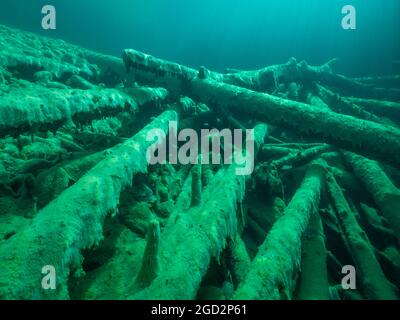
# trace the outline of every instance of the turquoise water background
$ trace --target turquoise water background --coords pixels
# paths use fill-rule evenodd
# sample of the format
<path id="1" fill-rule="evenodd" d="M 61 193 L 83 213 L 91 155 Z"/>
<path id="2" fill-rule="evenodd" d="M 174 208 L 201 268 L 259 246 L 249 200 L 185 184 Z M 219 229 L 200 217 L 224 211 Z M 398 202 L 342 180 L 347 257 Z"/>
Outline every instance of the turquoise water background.
<path id="1" fill-rule="evenodd" d="M 400 59 L 400 0 L 191 0 L 30 0 L 0 0 L 0 23 L 72 42 L 102 52 L 119 55 L 124 48 L 134 48 L 164 58 L 195 67 L 204 65 L 211 69 L 223 70 L 227 67 L 242 69 L 251 69 L 271 64 L 285 62 L 289 57 L 293 56 L 300 60 L 304 59 L 313 64 L 319 64 L 334 57 L 341 58 L 336 70 L 352 75 L 393 73 L 392 61 Z M 57 10 L 57 29 L 53 31 L 45 31 L 41 29 L 41 7 L 46 4 L 53 4 Z M 341 26 L 342 7 L 347 4 L 355 6 L 357 10 L 357 30 L 343 30 Z"/>

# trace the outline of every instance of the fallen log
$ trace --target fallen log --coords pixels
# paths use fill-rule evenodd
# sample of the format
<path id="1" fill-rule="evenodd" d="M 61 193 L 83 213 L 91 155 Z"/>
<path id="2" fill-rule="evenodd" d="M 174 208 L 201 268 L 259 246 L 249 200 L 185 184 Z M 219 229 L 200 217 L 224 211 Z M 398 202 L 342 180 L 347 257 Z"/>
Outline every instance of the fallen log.
<path id="1" fill-rule="evenodd" d="M 292 168 L 293 166 L 305 164 L 310 161 L 317 156 L 323 153 L 331 151 L 332 147 L 328 145 L 322 145 L 320 146 L 312 147 L 304 150 L 291 152 L 290 154 L 279 159 L 271 161 L 270 163 L 267 163 L 267 167 L 271 167 L 276 169 L 280 169 L 286 167 Z"/>
<path id="2" fill-rule="evenodd" d="M 303 243 L 301 265 L 301 274 L 299 280 L 299 287 L 296 297 L 300 300 L 329 300 L 329 286 L 327 264 L 327 252 L 325 244 L 325 237 L 321 219 L 319 212 L 317 210 L 312 216 L 307 230 L 303 238 Z"/>
<path id="3" fill-rule="evenodd" d="M 237 166 L 233 164 L 227 168 L 223 168 L 218 171 L 203 191 L 201 197 L 201 203 L 183 211 L 181 206 L 177 207 L 178 212 L 171 214 L 170 220 L 172 216 L 174 221 L 167 224 L 161 235 L 159 251 L 160 255 L 160 270 L 159 274 L 148 287 L 132 294 L 128 299 L 170 299 L 174 300 L 189 299 L 194 299 L 200 287 L 201 282 L 207 271 L 212 258 L 219 259 L 222 252 L 226 247 L 229 239 L 233 239 L 237 233 L 239 221 L 237 215 L 237 206 L 242 202 L 245 191 L 245 176 L 235 174 Z M 266 125 L 256 125 L 254 137 L 255 151 L 262 144 L 267 130 Z"/>
<path id="4" fill-rule="evenodd" d="M 323 162 L 315 162 L 310 165 L 308 169 L 301 185 L 285 210 L 283 216 L 276 221 L 264 242 L 259 248 L 258 252 L 251 264 L 250 269 L 245 278 L 241 283 L 234 296 L 234 299 L 256 300 L 261 299 L 265 300 L 290 299 L 294 290 L 301 260 L 301 240 L 303 235 L 307 228 L 310 218 L 318 209 L 321 189 L 325 171 Z"/>
<path id="5" fill-rule="evenodd" d="M 307 104 L 318 107 L 318 108 L 327 110 L 327 111 L 331 110 L 326 102 L 317 95 L 316 96 L 313 92 L 309 92 L 307 95 L 306 100 Z"/>
<path id="6" fill-rule="evenodd" d="M 350 193 L 351 195 L 356 196 L 362 196 L 367 192 L 365 188 L 361 182 L 353 174 L 345 170 L 338 168 L 334 166 L 330 166 L 330 169 L 338 183 Z"/>
<path id="7" fill-rule="evenodd" d="M 234 72 L 224 74 L 207 70 L 203 66 L 198 72 L 200 78 L 207 78 L 226 83 L 261 92 L 272 92 L 282 83 L 286 84 L 299 82 L 304 84 L 305 83 L 319 82 L 330 87 L 334 87 L 344 92 L 358 96 L 368 98 L 386 98 L 390 100 L 400 99 L 400 90 L 395 89 L 375 88 L 344 76 L 336 74 L 332 72 L 331 65 L 336 60 L 334 59 L 321 66 L 310 66 L 304 61 L 298 63 L 295 58 L 291 58 L 287 63 L 279 65 L 270 66 L 258 70 Z M 172 62 L 154 57 L 132 49 L 127 49 L 123 51 L 123 59 L 128 73 L 132 70 L 136 80 L 145 84 L 151 83 L 152 85 L 163 86 L 176 93 L 185 88 L 186 81 L 194 79 L 197 75 L 197 71 L 191 68 Z"/>
<path id="8" fill-rule="evenodd" d="M 78 76 L 95 83 L 103 83 L 113 87 L 125 79 L 126 74 L 123 62 L 121 58 L 107 55 L 84 49 L 78 46 L 70 44 L 62 40 L 56 40 L 4 26 L 0 25 L 0 45 L 3 49 L 0 53 L 0 66 L 19 74 L 22 79 L 33 80 L 36 72 L 45 72 L 57 80 L 58 85 L 66 82 L 72 76 Z"/>
<path id="9" fill-rule="evenodd" d="M 384 216 L 388 221 L 400 242 L 400 191 L 393 183 L 377 162 L 349 152 L 345 152 L 343 153 L 345 161 L 349 164 L 356 176 L 360 179 L 372 196 Z"/>
<path id="10" fill-rule="evenodd" d="M 191 173 L 192 177 L 192 184 L 191 191 L 192 189 L 191 196 L 191 207 L 198 206 L 201 202 L 202 179 L 202 166 L 201 164 L 197 164 L 192 167 Z M 198 160 L 201 161 L 201 159 Z"/>
<path id="11" fill-rule="evenodd" d="M 400 165 L 400 130 L 380 124 L 332 112 L 328 112 L 307 104 L 281 99 L 273 96 L 226 84 L 209 79 L 204 80 L 197 78 L 188 83 L 187 90 L 193 98 L 197 98 L 211 106 L 216 103 L 231 111 L 250 114 L 251 116 L 270 124 L 295 131 L 302 136 L 309 137 L 343 148 L 372 156 L 386 162 Z"/>
<path id="12" fill-rule="evenodd" d="M 318 82 L 329 87 L 332 87 L 344 94 L 364 98 L 384 99 L 391 100 L 400 100 L 400 90 L 393 88 L 377 88 L 372 86 L 347 77 L 346 76 L 334 73 L 329 68 L 322 69 L 317 67 L 313 67 L 305 65 L 303 73 L 305 78 L 311 81 Z"/>
<path id="13" fill-rule="evenodd" d="M 82 50 L 81 55 L 91 64 L 95 65 L 99 68 L 97 76 L 96 81 L 110 86 L 114 86 L 121 83 L 126 77 L 126 72 L 124 64 L 121 58 L 113 56 L 102 54 L 88 50 Z"/>
<path id="14" fill-rule="evenodd" d="M 347 245 L 356 265 L 357 277 L 361 283 L 362 289 L 368 299 L 377 300 L 398 300 L 398 295 L 394 286 L 387 280 L 375 255 L 374 249 L 369 240 L 366 234 L 360 226 L 343 193 L 332 173 L 328 172 L 326 182 L 329 195 L 333 204 L 346 240 Z"/>
<path id="15" fill-rule="evenodd" d="M 55 90 L 49 89 L 39 85 L 31 84 L 29 88 L 20 88 L 12 89 L 6 94 L 0 94 L 0 136 L 13 135 L 31 131 L 40 131 L 55 130 L 67 123 L 71 122 L 77 124 L 86 124 L 95 119 L 114 116 L 124 111 L 135 113 L 139 107 L 149 103 L 164 100 L 167 96 L 167 91 L 164 89 L 143 88 L 131 89 L 127 93 L 116 89 L 103 89 L 83 90 L 61 89 Z"/>
<path id="16" fill-rule="evenodd" d="M 387 75 L 389 76 L 385 76 L 367 77 L 353 78 L 353 80 L 364 84 L 376 86 L 390 87 L 394 88 L 396 87 L 400 87 L 400 75 Z"/>
<path id="17" fill-rule="evenodd" d="M 267 143 L 262 147 L 277 147 L 293 149 L 297 149 L 301 150 L 319 146 L 321 146 L 324 144 L 320 143 L 296 143 L 283 142 L 279 143 Z"/>
<path id="18" fill-rule="evenodd" d="M 0 56 L 0 65 L 10 70 L 18 72 L 23 79 L 31 80 L 36 72 L 45 70 L 58 78 L 67 78 L 71 75 L 80 75 L 88 79 L 92 79 L 97 77 L 98 67 L 89 63 L 79 53 L 84 50 L 76 46 L 68 44 L 61 40 L 55 40 L 41 36 L 0 25 L 0 42 L 2 49 Z"/>
<path id="19" fill-rule="evenodd" d="M 375 122 L 380 123 L 389 124 L 384 122 L 385 120 L 367 111 L 360 107 L 356 104 L 338 95 L 326 88 L 322 86 L 317 84 L 315 89 L 318 91 L 318 95 L 329 107 L 332 111 L 343 114 L 352 116 L 358 118 Z"/>
<path id="20" fill-rule="evenodd" d="M 229 240 L 228 245 L 228 261 L 227 263 L 232 275 L 233 283 L 236 289 L 239 284 L 245 277 L 249 269 L 251 262 L 251 260 L 247 251 L 245 243 L 241 237 L 239 232 L 233 240 Z"/>
<path id="21" fill-rule="evenodd" d="M 167 133 L 170 121 L 177 121 L 177 114 L 172 111 L 166 111 L 130 139 L 110 150 L 106 158 L 91 169 L 71 187 L 66 190 L 58 197 L 37 213 L 31 225 L 17 233 L 0 247 L 0 299 L 68 299 L 67 279 L 72 271 L 79 274 L 82 260 L 81 251 L 97 245 L 103 238 L 102 230 L 104 218 L 110 214 L 114 214 L 117 209 L 120 193 L 123 188 L 131 184 L 133 176 L 139 172 L 145 172 L 147 168 L 146 151 L 153 143 L 145 140 L 149 131 L 155 128 Z M 55 266 L 57 285 L 56 290 L 44 290 L 40 284 L 43 276 L 40 270 L 47 265 Z"/>
<path id="22" fill-rule="evenodd" d="M 105 152 L 98 152 L 78 159 L 58 164 L 44 171 L 40 172 L 35 180 L 32 194 L 36 197 L 36 204 L 38 209 L 42 209 L 47 204 L 58 196 L 73 183 L 77 181 L 90 169 L 95 165 L 106 157 L 107 153 Z"/>
<path id="23" fill-rule="evenodd" d="M 147 233 L 147 241 L 142 262 L 141 268 L 135 280 L 134 287 L 142 289 L 150 285 L 152 281 L 156 278 L 159 272 L 159 253 L 158 251 L 160 239 L 160 226 L 158 221 L 154 220 L 149 223 L 149 229 Z"/>
<path id="24" fill-rule="evenodd" d="M 363 203 L 360 203 L 359 216 L 361 216 L 364 221 L 363 226 L 375 248 L 377 248 L 377 253 L 386 248 L 393 245 L 397 241 L 395 232 L 391 229 L 387 227 L 388 223 L 387 220 L 378 213 L 378 209 L 373 208 Z M 379 259 L 379 253 L 378 256 Z"/>
<path id="25" fill-rule="evenodd" d="M 218 258 L 225 247 L 228 239 L 235 236 L 237 229 L 236 207 L 238 202 L 242 201 L 244 194 L 244 176 L 236 176 L 234 165 L 227 169 L 221 169 L 216 175 L 213 182 L 209 184 L 203 192 L 202 199 L 208 199 L 201 204 L 177 215 L 174 223 L 162 231 L 159 250 L 160 254 L 160 270 L 159 274 L 148 287 L 132 295 L 129 299 L 170 299 L 174 300 L 189 299 L 194 299 L 200 286 L 202 279 L 206 273 L 212 257 Z"/>
<path id="26" fill-rule="evenodd" d="M 162 60 L 135 50 L 131 49 L 127 50 L 124 50 L 122 56 L 127 72 L 133 74 L 134 80 L 143 85 L 148 85 L 164 87 L 168 89 L 173 96 L 179 96 L 185 83 L 190 79 L 195 78 L 198 74 L 197 70 L 183 66 L 173 62 Z"/>
<path id="27" fill-rule="evenodd" d="M 290 148 L 277 146 L 263 145 L 259 153 L 259 160 L 263 162 L 273 159 L 279 158 L 287 156 L 293 152 L 294 152 L 294 150 Z"/>
<path id="28" fill-rule="evenodd" d="M 364 121 L 353 117 L 331 112 L 306 104 L 280 98 L 224 83 L 223 75 L 211 72 L 205 73 L 201 71 L 197 73 L 194 69 L 188 68 L 175 63 L 166 61 L 132 50 L 124 50 L 123 57 L 127 70 L 133 71 L 134 76 L 146 83 L 165 86 L 177 94 L 183 91 L 185 95 L 201 101 L 210 106 L 216 105 L 222 105 L 226 111 L 235 111 L 239 113 L 246 113 L 268 123 L 295 131 L 301 135 L 318 139 L 339 147 L 371 155 L 391 163 L 400 164 L 400 131 L 395 128 L 389 127 L 369 121 Z"/>
<path id="29" fill-rule="evenodd" d="M 370 99 L 365 99 L 350 97 L 345 98 L 351 102 L 356 104 L 364 108 L 368 111 L 379 116 L 386 117 L 400 124 L 400 103 L 393 102 L 389 101 L 376 100 Z"/>

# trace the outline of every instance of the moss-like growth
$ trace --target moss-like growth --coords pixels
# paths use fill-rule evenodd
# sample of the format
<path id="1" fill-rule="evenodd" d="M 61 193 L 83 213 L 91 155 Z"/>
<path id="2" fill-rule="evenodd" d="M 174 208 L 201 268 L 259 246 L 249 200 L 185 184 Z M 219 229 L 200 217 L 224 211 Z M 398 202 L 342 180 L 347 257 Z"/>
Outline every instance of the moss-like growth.
<path id="1" fill-rule="evenodd" d="M 151 143 L 145 140 L 149 130 L 156 128 L 167 132 L 169 121 L 176 121 L 176 113 L 168 110 L 126 142 L 113 148 L 105 159 L 100 162 L 76 183 L 65 191 L 37 214 L 33 220 L 31 225 L 17 234 L 0 248 L 0 297 L 4 299 L 68 299 L 67 279 L 72 271 L 80 272 L 82 260 L 81 251 L 97 245 L 103 239 L 102 228 L 105 217 L 110 214 L 115 214 L 121 190 L 132 182 L 133 175 L 147 170 L 146 152 Z M 49 291 L 43 290 L 39 284 L 42 277 L 41 270 L 44 265 L 53 265 L 57 273 L 57 289 Z M 15 253 L 18 253 L 18 259 L 13 258 Z"/>
<path id="2" fill-rule="evenodd" d="M 250 269 L 235 294 L 234 299 L 290 299 L 295 288 L 297 275 L 299 271 L 301 260 L 301 240 L 306 230 L 311 216 L 317 210 L 319 205 L 321 188 L 324 180 L 324 163 L 313 163 L 308 169 L 301 186 L 296 193 L 285 210 L 283 216 L 276 221 L 263 244 L 261 245 L 257 254 L 251 264 Z"/>

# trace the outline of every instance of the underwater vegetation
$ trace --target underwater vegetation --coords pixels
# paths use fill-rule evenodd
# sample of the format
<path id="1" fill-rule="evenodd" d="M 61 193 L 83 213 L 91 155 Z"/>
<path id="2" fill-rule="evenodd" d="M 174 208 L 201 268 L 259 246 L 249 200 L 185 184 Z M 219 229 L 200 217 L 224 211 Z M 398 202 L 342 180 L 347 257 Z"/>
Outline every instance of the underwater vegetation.
<path id="1" fill-rule="evenodd" d="M 197 70 L 129 49 L 123 50 L 121 58 L 100 54 L 64 42 L 1 26 L 0 28 L 0 299 L 321 299 L 326 300 L 399 299 L 400 271 L 400 75 L 352 78 L 334 72 L 335 58 L 320 67 L 292 58 L 286 63 L 251 71 L 229 70 L 225 73 L 213 72 L 204 67 Z M 145 139 L 151 130 L 157 129 L 167 135 L 170 122 L 177 122 L 180 129 L 254 129 L 255 169 L 251 176 L 236 175 L 236 164 L 148 164 L 146 153 L 152 142 Z M 356 288 L 344 288 L 343 280 L 350 265 L 356 271 Z M 46 277 L 46 269 L 55 271 L 54 283 Z"/>

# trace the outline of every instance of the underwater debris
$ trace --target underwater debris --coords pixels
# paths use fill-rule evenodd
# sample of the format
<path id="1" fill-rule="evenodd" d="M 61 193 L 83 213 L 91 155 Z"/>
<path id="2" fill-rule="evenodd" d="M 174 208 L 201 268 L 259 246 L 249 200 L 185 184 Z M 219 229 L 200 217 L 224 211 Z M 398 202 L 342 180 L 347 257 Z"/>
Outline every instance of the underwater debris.
<path id="1" fill-rule="evenodd" d="M 0 235 L 0 298 L 7 299 L 388 299 L 397 299 L 400 285 L 399 200 L 400 175 L 399 76 L 351 78 L 335 73 L 333 67 L 334 59 L 321 66 L 313 66 L 292 58 L 286 63 L 251 71 L 233 70 L 220 74 L 203 67 L 197 70 L 129 49 L 123 51 L 122 58 L 108 56 L 55 40 L 0 26 Z M 225 163 L 171 163 L 149 165 L 145 155 L 152 143 L 145 138 L 152 129 L 161 129 L 163 141 L 180 147 L 186 142 L 168 139 L 169 125 L 175 122 L 178 130 L 190 128 L 199 136 L 202 129 L 254 130 L 254 150 L 245 155 L 254 158 L 255 174 L 245 176 L 236 175 L 237 164 Z M 344 265 L 354 265 L 357 269 L 357 291 L 344 290 L 340 284 Z M 47 291 L 40 287 L 43 265 L 53 265 L 57 273 L 57 290 Z M 223 139 L 222 149 L 233 148 L 233 141 Z M 212 153 L 199 156 L 211 159 Z"/>
<path id="2" fill-rule="evenodd" d="M 379 206 L 383 215 L 389 222 L 396 236 L 400 240 L 400 191 L 392 182 L 376 161 L 373 161 L 352 153 L 344 152 L 344 157 L 346 161 L 351 167 L 357 176 L 363 183 L 374 199 L 375 203 Z"/>
<path id="3" fill-rule="evenodd" d="M 20 88 L 12 89 L 0 95 L 0 136 L 4 136 L 10 134 L 20 134 L 26 132 L 32 132 L 52 130 L 56 130 L 67 123 L 71 123 L 75 125 L 82 125 L 87 124 L 96 119 L 115 116 L 123 112 L 136 113 L 140 107 L 153 102 L 153 103 L 166 98 L 166 91 L 163 96 L 158 89 L 142 89 L 139 93 L 140 102 L 136 102 L 139 100 L 135 91 L 131 90 L 127 94 L 120 90 L 104 88 L 81 90 L 64 89 L 53 90 L 37 85 L 31 84 Z"/>
<path id="4" fill-rule="evenodd" d="M 301 270 L 298 287 L 297 299 L 302 300 L 329 300 L 329 284 L 328 271 L 326 267 L 327 259 L 327 252 L 325 242 L 325 237 L 320 212 L 316 210 L 310 219 L 309 225 L 303 237 L 303 241 L 301 263 Z"/>
<path id="5" fill-rule="evenodd" d="M 400 138 L 400 130 L 396 127 L 381 126 L 372 121 L 368 122 L 355 117 L 349 117 L 337 112 L 329 112 L 323 109 L 302 103 L 277 98 L 270 95 L 253 92 L 245 89 L 247 86 L 235 86 L 227 84 L 233 82 L 223 80 L 224 75 L 218 74 L 211 74 L 204 80 L 197 77 L 195 70 L 139 53 L 133 50 L 125 50 L 123 54 L 124 61 L 129 71 L 133 67 L 132 73 L 135 78 L 143 76 L 142 82 L 160 85 L 158 81 L 165 81 L 167 86 L 173 84 L 173 91 L 184 89 L 184 93 L 207 104 L 217 104 L 228 112 L 244 112 L 257 117 L 268 123 L 293 130 L 304 136 L 323 139 L 334 145 L 359 152 L 365 152 L 370 156 L 378 157 L 384 161 L 389 161 L 396 165 L 400 165 L 400 148 L 399 144 Z M 318 74 L 317 68 L 301 65 L 312 75 Z M 343 77 L 339 77 L 343 83 L 349 82 Z M 177 78 L 180 82 L 179 86 L 175 86 Z M 234 73 L 235 78 L 242 74 Z M 159 74 L 159 70 L 163 70 L 163 74 Z M 314 82 L 315 77 L 311 77 Z M 153 77 L 149 80 L 152 73 Z"/>
<path id="6" fill-rule="evenodd" d="M 172 111 L 166 111 L 133 137 L 109 151 L 109 155 L 90 170 L 72 186 L 65 191 L 58 197 L 37 213 L 29 227 L 21 231 L 0 247 L 0 298 L 9 299 L 27 298 L 31 299 L 48 298 L 56 298 L 63 299 L 68 298 L 68 292 L 67 281 L 70 271 L 81 268 L 81 250 L 94 246 L 102 240 L 102 225 L 106 216 L 114 213 L 118 205 L 118 197 L 123 187 L 130 184 L 134 174 L 147 171 L 146 150 L 150 144 L 145 138 L 150 129 L 157 128 L 167 130 L 169 121 L 176 121 L 176 113 Z M 41 274 L 34 270 L 41 270 L 43 261 L 56 267 L 57 271 L 57 290 L 50 292 L 45 291 L 35 283 L 40 282 Z M 18 260 L 11 259 L 14 252 L 18 252 Z"/>
<path id="7" fill-rule="evenodd" d="M 372 247 L 366 234 L 357 222 L 354 211 L 350 207 L 343 193 L 332 174 L 327 173 L 327 188 L 341 226 L 343 231 L 343 235 L 356 264 L 359 274 L 363 291 L 368 299 L 377 300 L 398 300 L 399 297 L 395 286 L 388 281 L 383 272 L 374 252 L 374 248 Z"/>
<path id="8" fill-rule="evenodd" d="M 321 190 L 324 178 L 324 163 L 313 162 L 309 167 L 305 177 L 300 187 L 286 208 L 282 217 L 277 220 L 268 234 L 264 243 L 260 246 L 257 254 L 250 265 L 250 269 L 235 294 L 234 298 L 247 300 L 256 299 L 291 299 L 296 283 L 296 275 L 300 267 L 301 257 L 301 238 L 306 230 L 310 217 L 314 214 L 319 205 Z"/>
<path id="9" fill-rule="evenodd" d="M 205 103 L 215 101 L 234 112 L 243 112 L 248 113 L 268 123 L 297 132 L 303 136 L 316 139 L 320 139 L 338 147 L 346 148 L 373 156 L 396 165 L 400 165 L 400 132 L 399 128 L 384 126 L 371 121 L 367 121 L 333 112 L 328 112 L 310 105 L 293 101 L 280 99 L 270 95 L 260 93 L 210 80 L 203 80 L 195 79 L 190 82 L 190 87 L 194 95 Z"/>
<path id="10" fill-rule="evenodd" d="M 161 236 L 160 252 L 163 252 L 160 264 L 161 271 L 149 287 L 132 296 L 133 299 L 153 299 L 157 297 L 161 299 L 194 299 L 198 290 L 202 279 L 205 275 L 212 258 L 218 259 L 225 248 L 229 238 L 233 238 L 236 233 L 239 223 L 236 213 L 237 205 L 243 200 L 245 188 L 245 177 L 236 174 L 236 165 L 232 164 L 226 169 L 222 168 L 214 176 L 209 184 L 203 189 L 200 202 L 196 205 L 192 202 L 190 209 L 180 212 L 172 216 L 174 221 L 165 228 Z M 263 142 L 266 131 L 266 126 L 261 124 L 255 127 L 255 142 L 258 146 Z M 192 244 L 187 247 L 187 243 Z"/>
<path id="11" fill-rule="evenodd" d="M 148 237 L 141 268 L 136 278 L 135 283 L 138 289 L 143 289 L 151 284 L 151 283 L 158 275 L 160 271 L 159 262 L 159 256 L 160 234 L 160 226 L 158 220 L 154 220 L 149 223 Z"/>

